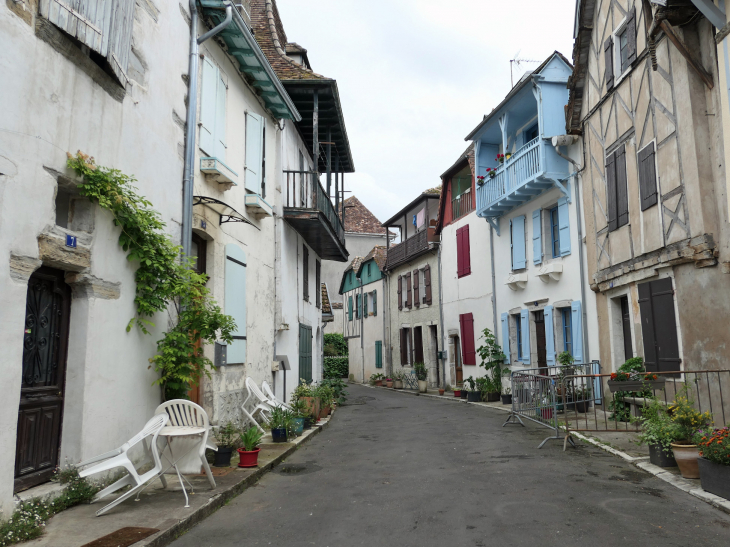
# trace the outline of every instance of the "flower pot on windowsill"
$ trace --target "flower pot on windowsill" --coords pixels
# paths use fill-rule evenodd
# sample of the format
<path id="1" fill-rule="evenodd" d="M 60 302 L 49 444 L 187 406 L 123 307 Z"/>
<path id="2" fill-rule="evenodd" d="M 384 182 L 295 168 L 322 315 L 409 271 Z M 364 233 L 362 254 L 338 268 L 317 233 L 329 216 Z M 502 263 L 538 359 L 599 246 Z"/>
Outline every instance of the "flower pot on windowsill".
<path id="1" fill-rule="evenodd" d="M 218 447 L 218 449 L 215 453 L 213 467 L 230 467 L 233 449 L 233 447 Z"/>
<path id="2" fill-rule="evenodd" d="M 686 444 L 678 444 L 672 443 L 671 445 L 673 453 L 681 474 L 683 478 L 694 479 L 700 478 L 699 466 L 698 462 L 699 456 L 699 450 L 696 445 Z"/>
<path id="3" fill-rule="evenodd" d="M 701 485 L 704 490 L 710 493 L 721 497 L 730 500 L 730 465 L 722 465 L 702 457 L 698 459 L 700 473 Z"/>
<path id="4" fill-rule="evenodd" d="M 261 449 L 257 448 L 252 451 L 247 451 L 242 448 L 237 449 L 239 456 L 239 462 L 238 467 L 246 468 L 257 467 L 258 463 L 257 462 L 259 453 Z"/>

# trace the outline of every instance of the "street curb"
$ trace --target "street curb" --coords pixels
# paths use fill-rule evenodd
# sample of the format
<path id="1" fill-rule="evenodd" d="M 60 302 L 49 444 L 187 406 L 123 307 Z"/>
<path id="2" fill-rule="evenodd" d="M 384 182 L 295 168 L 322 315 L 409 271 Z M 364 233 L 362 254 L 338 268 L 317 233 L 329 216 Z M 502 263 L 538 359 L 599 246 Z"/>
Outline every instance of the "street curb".
<path id="1" fill-rule="evenodd" d="M 570 430 L 570 435 L 589 443 L 613 455 L 618 456 L 639 469 L 651 474 L 667 483 L 730 515 L 730 501 L 705 491 L 696 484 L 684 479 L 648 462 L 649 457 L 634 457 L 594 439 Z M 474 405 L 485 409 L 508 412 L 509 409 L 489 406 L 478 403 L 469 403 L 464 400 L 453 398 L 448 398 L 438 395 L 415 393 L 389 388 L 379 388 L 416 396 L 423 396 L 440 400 L 457 402 Z M 376 386 L 365 385 L 366 387 L 375 388 Z"/>
<path id="2" fill-rule="evenodd" d="M 230 500 L 238 496 L 307 442 L 328 427 L 335 413 L 334 409 L 328 420 L 322 424 L 316 425 L 316 429 L 298 443 L 289 448 L 270 462 L 259 468 L 253 473 L 234 485 L 210 498 L 208 502 L 177 523 L 155 535 L 151 539 L 135 544 L 141 547 L 165 547 L 222 507 Z"/>

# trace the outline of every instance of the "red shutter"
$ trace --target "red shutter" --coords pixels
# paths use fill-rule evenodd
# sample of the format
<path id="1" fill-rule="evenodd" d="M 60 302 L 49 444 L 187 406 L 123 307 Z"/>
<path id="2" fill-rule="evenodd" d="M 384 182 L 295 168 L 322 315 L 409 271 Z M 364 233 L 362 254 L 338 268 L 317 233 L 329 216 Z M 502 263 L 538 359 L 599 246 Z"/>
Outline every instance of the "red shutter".
<path id="1" fill-rule="evenodd" d="M 403 309 L 402 285 L 402 276 L 398 276 L 397 286 L 398 298 L 398 309 L 401 310 Z"/>
<path id="2" fill-rule="evenodd" d="M 470 257 L 470 246 L 469 229 L 469 225 L 465 225 L 462 229 L 462 277 L 471 274 Z"/>
<path id="3" fill-rule="evenodd" d="M 473 313 L 468 313 L 459 315 L 461 339 L 462 340 L 463 362 L 464 365 L 476 365 L 474 326 Z"/>
<path id="4" fill-rule="evenodd" d="M 463 267 L 462 244 L 463 235 L 462 228 L 458 228 L 456 232 L 456 239 L 457 261 L 457 276 L 460 277 L 462 276 Z"/>
<path id="5" fill-rule="evenodd" d="M 413 273 L 413 277 L 414 289 L 413 287 L 414 295 L 414 304 L 416 308 L 420 307 L 420 300 L 419 285 L 420 281 L 419 276 L 419 270 L 414 268 Z"/>
<path id="6" fill-rule="evenodd" d="M 430 265 L 427 264 L 424 269 L 424 287 L 425 285 L 424 294 L 424 298 L 423 302 L 426 304 L 431 305 L 432 301 L 431 277 L 430 270 Z"/>

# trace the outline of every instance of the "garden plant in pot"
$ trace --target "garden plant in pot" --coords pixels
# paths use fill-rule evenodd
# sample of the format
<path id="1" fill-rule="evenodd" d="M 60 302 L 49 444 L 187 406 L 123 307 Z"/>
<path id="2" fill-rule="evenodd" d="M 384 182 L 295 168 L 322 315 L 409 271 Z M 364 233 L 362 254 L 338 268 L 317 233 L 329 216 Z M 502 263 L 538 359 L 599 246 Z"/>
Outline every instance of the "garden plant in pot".
<path id="1" fill-rule="evenodd" d="M 298 399 L 291 402 L 290 407 L 292 412 L 294 416 L 294 421 L 296 425 L 295 434 L 299 435 L 302 434 L 305 427 L 305 419 L 308 414 L 307 410 L 307 406 L 303 400 Z M 311 428 L 311 424 L 310 422 L 309 428 Z"/>
<path id="2" fill-rule="evenodd" d="M 456 385 L 453 389 L 454 397 L 459 398 L 461 397 L 461 389 L 462 389 L 460 385 Z"/>
<path id="3" fill-rule="evenodd" d="M 501 397 L 502 404 L 506 405 L 510 405 L 512 404 L 512 400 L 511 387 L 503 385 Z"/>
<path id="4" fill-rule="evenodd" d="M 671 412 L 671 419 L 677 428 L 676 433 L 677 440 L 671 444 L 674 456 L 683 478 L 700 478 L 698 463 L 699 453 L 698 443 L 703 435 L 699 432 L 706 430 L 711 423 L 712 417 L 709 412 L 702 413 L 694 408 L 694 402 L 691 398 L 691 387 L 685 383 L 683 387 L 678 393 L 673 404 L 670 408 Z"/>
<path id="5" fill-rule="evenodd" d="M 649 389 L 637 391 L 634 390 L 635 382 L 627 382 L 632 378 L 637 378 L 646 373 L 642 357 L 635 357 L 629 359 L 618 368 L 617 372 L 611 375 L 612 379 L 609 382 L 610 390 L 613 394 L 613 399 L 609 402 L 608 409 L 611 412 L 610 419 L 614 421 L 628 422 L 631 421 L 631 411 L 630 404 L 624 400 L 628 397 L 649 397 L 653 395 Z M 645 385 L 641 382 L 641 386 Z"/>
<path id="6" fill-rule="evenodd" d="M 314 393 L 314 387 L 303 379 L 301 379 L 299 384 L 295 389 L 291 400 L 296 401 L 300 400 L 304 402 L 305 406 L 305 422 L 304 427 L 307 429 L 318 421 L 320 409 L 319 400 Z"/>
<path id="7" fill-rule="evenodd" d="M 387 377 L 386 376 L 385 383 L 386 387 L 389 388 L 393 388 L 394 382 L 393 378 Z"/>
<path id="8" fill-rule="evenodd" d="M 416 375 L 418 383 L 419 391 L 421 393 L 426 393 L 428 385 L 427 383 L 428 373 L 424 363 L 422 362 L 415 362 L 414 365 L 414 371 Z"/>
<path id="9" fill-rule="evenodd" d="M 502 384 L 502 377 L 506 356 L 503 352 L 493 333 L 485 327 L 480 338 L 483 342 L 481 346 L 476 350 L 481 359 L 480 366 L 484 368 L 486 372 L 485 377 L 489 380 L 488 389 L 487 401 L 494 402 L 499 401 Z"/>
<path id="10" fill-rule="evenodd" d="M 589 385 L 585 384 L 578 387 L 574 387 L 569 395 L 573 401 L 570 405 L 570 409 L 574 409 L 577 413 L 587 413 L 589 408 L 592 392 Z"/>
<path id="11" fill-rule="evenodd" d="M 386 377 L 381 373 L 374 373 L 376 374 L 372 374 L 369 381 L 371 385 L 379 386 L 379 387 L 383 385 L 383 381 Z"/>
<path id="12" fill-rule="evenodd" d="M 293 417 L 290 412 L 280 407 L 277 407 L 272 410 L 268 426 L 269 425 L 271 429 L 272 438 L 275 443 L 287 442 L 288 438 L 288 431 L 292 423 L 293 425 Z"/>
<path id="13" fill-rule="evenodd" d="M 642 408 L 642 416 L 633 420 L 641 423 L 641 432 L 637 440 L 640 445 L 647 444 L 649 448 L 650 462 L 660 467 L 676 467 L 677 463 L 673 455 L 672 445 L 677 439 L 677 428 L 668 413 L 665 405 L 657 397 L 651 397 L 648 405 Z"/>
<path id="14" fill-rule="evenodd" d="M 469 388 L 467 394 L 467 402 L 481 402 L 481 392 L 477 389 L 477 385 L 473 377 L 469 376 L 465 381 L 465 384 L 468 384 Z"/>
<path id="15" fill-rule="evenodd" d="M 314 389 L 315 396 L 318 397 L 320 404 L 320 409 L 319 418 L 326 418 L 331 411 L 334 401 L 334 391 L 332 387 L 326 384 L 322 383 Z"/>
<path id="16" fill-rule="evenodd" d="M 730 428 L 726 427 L 702 433 L 699 439 L 700 457 L 698 461 L 702 488 L 711 493 L 730 500 Z"/>
<path id="17" fill-rule="evenodd" d="M 239 438 L 241 447 L 237 449 L 239 456 L 239 462 L 238 467 L 248 468 L 257 466 L 258 457 L 260 450 L 259 446 L 263 436 L 257 427 L 253 426 L 241 433 Z"/>
<path id="18" fill-rule="evenodd" d="M 401 371 L 397 371 L 392 374 L 393 382 L 393 387 L 396 389 L 403 389 L 403 385 L 404 373 Z"/>
<path id="19" fill-rule="evenodd" d="M 346 402 L 347 398 L 347 387 L 345 382 L 340 378 L 326 378 L 322 380 L 321 384 L 330 387 L 333 391 L 334 405 L 338 406 L 342 405 Z"/>
<path id="20" fill-rule="evenodd" d="M 218 450 L 216 451 L 213 465 L 216 467 L 230 467 L 233 450 L 237 448 L 238 444 L 239 429 L 230 421 L 224 425 L 219 427 L 214 430 L 214 437 Z"/>

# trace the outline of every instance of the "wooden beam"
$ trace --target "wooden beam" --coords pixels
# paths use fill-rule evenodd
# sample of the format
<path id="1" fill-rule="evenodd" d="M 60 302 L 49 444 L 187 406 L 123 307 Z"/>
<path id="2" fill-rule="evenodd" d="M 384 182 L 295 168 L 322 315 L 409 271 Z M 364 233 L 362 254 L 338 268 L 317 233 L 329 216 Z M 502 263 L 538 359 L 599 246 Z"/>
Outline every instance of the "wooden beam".
<path id="1" fill-rule="evenodd" d="M 698 61 L 696 61 L 679 37 L 675 34 L 671 25 L 666 21 L 662 21 L 659 26 L 664 31 L 668 38 L 675 46 L 682 55 L 687 61 L 690 66 L 699 76 L 707 86 L 709 90 L 714 88 L 714 84 L 711 76 Z"/>

